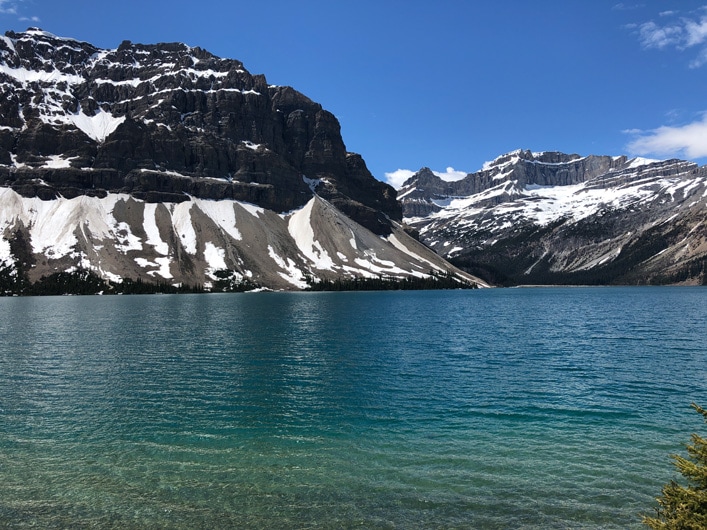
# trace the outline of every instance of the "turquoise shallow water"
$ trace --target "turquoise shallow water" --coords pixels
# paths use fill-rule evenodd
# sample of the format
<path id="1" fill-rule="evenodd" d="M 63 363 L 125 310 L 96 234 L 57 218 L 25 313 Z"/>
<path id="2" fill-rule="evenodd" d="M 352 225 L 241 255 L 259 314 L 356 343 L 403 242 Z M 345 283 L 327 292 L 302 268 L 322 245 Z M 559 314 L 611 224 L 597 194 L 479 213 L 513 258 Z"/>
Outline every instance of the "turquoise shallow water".
<path id="1" fill-rule="evenodd" d="M 640 513 L 649 513 L 662 484 L 675 475 L 668 454 L 681 451 L 691 432 L 707 430 L 689 402 L 707 403 L 707 288 L 547 288 L 442 292 L 314 293 L 0 299 L 0 528 L 640 528 Z"/>

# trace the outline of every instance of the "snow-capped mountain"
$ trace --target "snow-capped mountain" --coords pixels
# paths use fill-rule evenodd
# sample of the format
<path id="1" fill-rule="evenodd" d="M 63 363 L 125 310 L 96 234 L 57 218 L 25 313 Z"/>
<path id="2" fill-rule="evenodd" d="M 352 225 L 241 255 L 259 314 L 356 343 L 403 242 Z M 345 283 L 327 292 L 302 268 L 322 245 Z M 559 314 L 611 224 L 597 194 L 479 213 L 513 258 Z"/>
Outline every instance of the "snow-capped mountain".
<path id="1" fill-rule="evenodd" d="M 554 152 L 535 153 L 519 150 L 500 157 L 459 181 L 446 183 L 425 167 L 406 181 L 398 192 L 406 222 L 418 230 L 422 241 L 454 263 L 492 282 L 509 284 L 562 283 L 707 283 L 707 169 L 690 162 L 675 160 L 658 161 L 638 158 L 570 155 Z"/>
<path id="2" fill-rule="evenodd" d="M 126 278 L 206 285 L 225 274 L 271 288 L 295 289 L 305 287 L 305 278 L 330 279 L 343 277 L 416 276 L 450 272 L 469 278 L 405 233 L 401 225 L 402 213 L 393 188 L 373 178 L 360 155 L 346 152 L 336 117 L 291 87 L 268 85 L 263 75 L 250 75 L 239 61 L 219 58 L 206 51 L 177 43 L 150 45 L 124 43 L 111 51 L 32 28 L 23 33 L 7 32 L 0 43 L 0 274 L 26 275 L 33 281 L 55 272 L 89 270 L 115 282 Z"/>

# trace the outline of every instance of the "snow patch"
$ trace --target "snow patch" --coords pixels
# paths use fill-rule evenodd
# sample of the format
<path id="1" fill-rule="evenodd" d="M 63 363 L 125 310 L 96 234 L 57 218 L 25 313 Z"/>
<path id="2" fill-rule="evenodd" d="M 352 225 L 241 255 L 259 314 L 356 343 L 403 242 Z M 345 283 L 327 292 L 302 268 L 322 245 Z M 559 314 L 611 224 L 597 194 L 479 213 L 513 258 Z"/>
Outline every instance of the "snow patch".
<path id="1" fill-rule="evenodd" d="M 495 167 L 504 167 L 511 164 L 517 162 L 520 158 L 518 155 L 522 152 L 518 149 L 502 155 L 491 161 L 486 161 L 483 165 L 481 170 L 486 171 L 490 170 Z M 505 158 L 509 158 L 504 163 L 500 161 Z"/>
<path id="2" fill-rule="evenodd" d="M 242 236 L 236 225 L 236 218 L 235 214 L 234 203 L 228 200 L 220 201 L 197 199 L 192 199 L 198 208 L 234 239 L 238 241 L 242 240 Z"/>
<path id="3" fill-rule="evenodd" d="M 154 276 L 159 275 L 166 279 L 173 279 L 170 269 L 171 260 L 166 257 L 160 258 L 156 258 L 154 262 L 151 262 L 147 259 L 138 257 L 134 259 L 136 263 L 143 268 L 152 267 L 157 267 L 158 270 L 147 271 L 147 275 Z"/>
<path id="4" fill-rule="evenodd" d="M 71 167 L 71 161 L 79 157 L 73 157 L 66 159 L 59 155 L 50 155 L 46 160 L 43 167 L 48 168 L 56 169 L 69 168 Z"/>
<path id="5" fill-rule="evenodd" d="M 225 250 L 216 246 L 211 242 L 205 242 L 204 257 L 205 260 L 209 266 L 205 273 L 213 279 L 216 279 L 214 273 L 218 270 L 228 269 L 225 260 Z"/>
<path id="6" fill-rule="evenodd" d="M 278 274 L 284 279 L 299 289 L 303 289 L 307 287 L 307 282 L 304 280 L 302 272 L 297 267 L 293 260 L 289 258 L 286 261 L 275 252 L 274 248 L 270 245 L 268 245 L 268 254 L 276 263 L 279 267 L 288 273 L 279 272 Z"/>
<path id="7" fill-rule="evenodd" d="M 353 261 L 368 272 L 366 276 L 371 277 L 389 275 L 407 275 L 408 272 L 396 266 L 391 262 L 376 260 L 375 255 L 372 261 L 367 261 L 362 258 L 357 258 Z M 374 261 L 378 261 L 382 266 L 376 265 Z"/>
<path id="8" fill-rule="evenodd" d="M 651 164 L 656 163 L 660 160 L 637 157 L 632 159 L 626 167 L 626 169 L 632 169 Z"/>
<path id="9" fill-rule="evenodd" d="M 353 249 L 356 250 L 358 249 L 356 239 L 355 234 L 352 229 L 351 232 L 351 237 L 349 241 Z"/>
<path id="10" fill-rule="evenodd" d="M 4 238 L 0 238 L 0 266 L 8 265 L 14 261 L 11 254 L 11 249 L 9 241 L 5 240 Z"/>
<path id="11" fill-rule="evenodd" d="M 167 256 L 169 251 L 168 244 L 162 240 L 159 231 L 156 220 L 156 216 L 157 204 L 153 203 L 144 203 L 144 218 L 143 227 L 147 236 L 146 243 L 153 246 L 158 253 L 164 256 Z"/>
<path id="12" fill-rule="evenodd" d="M 443 268 L 420 256 L 414 252 L 410 250 L 399 240 L 395 234 L 391 234 L 386 240 L 393 245 L 397 249 L 423 263 L 429 264 L 433 268 L 439 271 L 444 271 Z"/>
<path id="13" fill-rule="evenodd" d="M 125 121 L 125 116 L 116 118 L 112 114 L 100 108 L 94 116 L 88 116 L 82 112 L 80 108 L 77 113 L 66 115 L 66 119 L 92 139 L 99 143 L 103 143 L 107 137 L 115 131 L 119 125 Z"/>
<path id="14" fill-rule="evenodd" d="M 190 201 L 186 202 L 170 205 L 171 209 L 173 226 L 176 233 L 180 239 L 182 245 L 189 254 L 196 255 L 197 248 L 197 237 L 193 225 L 190 211 L 194 203 Z"/>
<path id="15" fill-rule="evenodd" d="M 72 85 L 80 84 L 86 82 L 82 76 L 67 74 L 55 69 L 50 71 L 38 70 L 28 70 L 24 68 L 13 68 L 5 64 L 0 64 L 0 72 L 10 77 L 23 84 L 36 83 L 54 84 L 65 83 Z"/>
<path id="16" fill-rule="evenodd" d="M 10 38 L 0 34 L 0 38 L 10 50 L 14 53 L 16 53 L 16 49 L 14 45 L 14 42 Z"/>
<path id="17" fill-rule="evenodd" d="M 250 203 L 242 202 L 239 201 L 238 204 L 250 214 L 254 217 L 259 218 L 261 214 L 265 212 L 264 208 L 254 205 Z"/>
<path id="18" fill-rule="evenodd" d="M 263 146 L 261 145 L 263 144 L 256 144 L 250 141 L 245 140 L 241 142 L 244 146 L 251 150 L 256 151 Z"/>
<path id="19" fill-rule="evenodd" d="M 334 270 L 335 265 L 327 252 L 318 241 L 315 240 L 315 235 L 311 223 L 312 209 L 316 199 L 313 198 L 302 208 L 290 217 L 288 225 L 288 230 L 301 252 L 314 263 L 315 267 L 322 270 Z"/>

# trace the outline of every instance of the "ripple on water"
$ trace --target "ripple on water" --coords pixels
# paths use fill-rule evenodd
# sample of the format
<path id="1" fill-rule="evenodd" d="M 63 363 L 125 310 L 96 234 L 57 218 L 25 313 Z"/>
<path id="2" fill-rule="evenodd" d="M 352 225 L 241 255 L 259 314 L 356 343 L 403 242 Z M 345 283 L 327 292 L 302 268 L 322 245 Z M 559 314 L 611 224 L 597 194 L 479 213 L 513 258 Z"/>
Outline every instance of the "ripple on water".
<path id="1" fill-rule="evenodd" d="M 303 293 L 230 296 L 159 296 L 22 299 L 0 299 L 0 332 L 5 339 L 0 346 L 0 526 L 60 528 L 334 527 L 398 528 L 461 527 L 488 528 L 641 528 L 639 514 L 649 512 L 662 484 L 674 475 L 668 455 L 677 452 L 701 423 L 689 406 L 690 401 L 706 403 L 707 289 L 597 289 L 593 288 L 404 293 Z"/>

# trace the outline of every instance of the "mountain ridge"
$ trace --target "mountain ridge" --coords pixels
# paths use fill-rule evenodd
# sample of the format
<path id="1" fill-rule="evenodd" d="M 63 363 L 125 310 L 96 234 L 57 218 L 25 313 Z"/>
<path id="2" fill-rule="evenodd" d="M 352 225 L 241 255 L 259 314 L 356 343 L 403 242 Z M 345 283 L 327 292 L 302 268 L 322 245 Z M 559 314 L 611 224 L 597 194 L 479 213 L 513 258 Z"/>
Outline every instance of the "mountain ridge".
<path id="1" fill-rule="evenodd" d="M 351 278 L 427 278 L 451 274 L 461 282 L 483 282 L 459 270 L 410 237 L 402 226 L 402 210 L 393 188 L 373 178 L 361 156 L 347 151 L 335 116 L 292 87 L 269 85 L 264 75 L 251 75 L 239 60 L 218 58 L 205 50 L 179 43 L 138 45 L 125 41 L 112 51 L 32 28 L 22 33 L 7 32 L 0 45 L 0 275 L 35 282 L 53 274 L 89 271 L 111 281 L 136 280 L 211 287 L 225 278 L 273 289 L 304 289 L 309 282 Z"/>
<path id="2" fill-rule="evenodd" d="M 480 170 L 454 182 L 445 182 L 425 167 L 406 181 L 398 191 L 406 222 L 419 231 L 421 241 L 459 266 L 493 283 L 512 285 L 531 283 L 587 283 L 591 284 L 634 283 L 707 283 L 707 168 L 691 162 L 674 159 L 666 160 L 571 154 L 517 150 L 499 157 Z"/>
<path id="3" fill-rule="evenodd" d="M 281 212 L 305 205 L 310 192 L 301 175 L 324 182 L 318 192 L 375 231 L 384 233 L 390 228 L 385 216 L 400 221 L 401 215 L 393 189 L 372 177 L 361 158 L 345 150 L 338 121 L 331 113 L 290 87 L 268 85 L 263 75 L 250 75 L 240 61 L 219 58 L 204 50 L 177 43 L 146 45 L 124 42 L 114 50 L 102 50 L 87 43 L 61 38 L 35 28 L 22 34 L 8 32 L 0 42 L 0 108 L 3 118 L 0 130 L 0 181 L 26 196 L 70 196 L 96 189 L 94 193 L 125 192 L 151 202 L 184 200 L 184 193 L 201 198 L 245 200 Z M 37 184 L 37 171 L 48 177 Z"/>
<path id="4" fill-rule="evenodd" d="M 386 277 L 401 279 L 452 275 L 460 281 L 502 285 L 562 283 L 707 283 L 707 169 L 691 162 L 520 150 L 505 153 L 462 179 L 449 183 L 423 167 L 398 190 L 373 178 L 360 154 L 347 152 L 336 116 L 292 87 L 269 85 L 264 75 L 253 75 L 236 59 L 222 59 L 205 50 L 180 43 L 136 44 L 126 40 L 112 50 L 31 28 L 22 33 L 8 32 L 0 40 L 0 274 L 37 280 L 52 274 L 90 270 L 107 280 L 131 279 L 210 286 L 224 279 L 278 289 L 303 289 L 309 281 Z"/>

